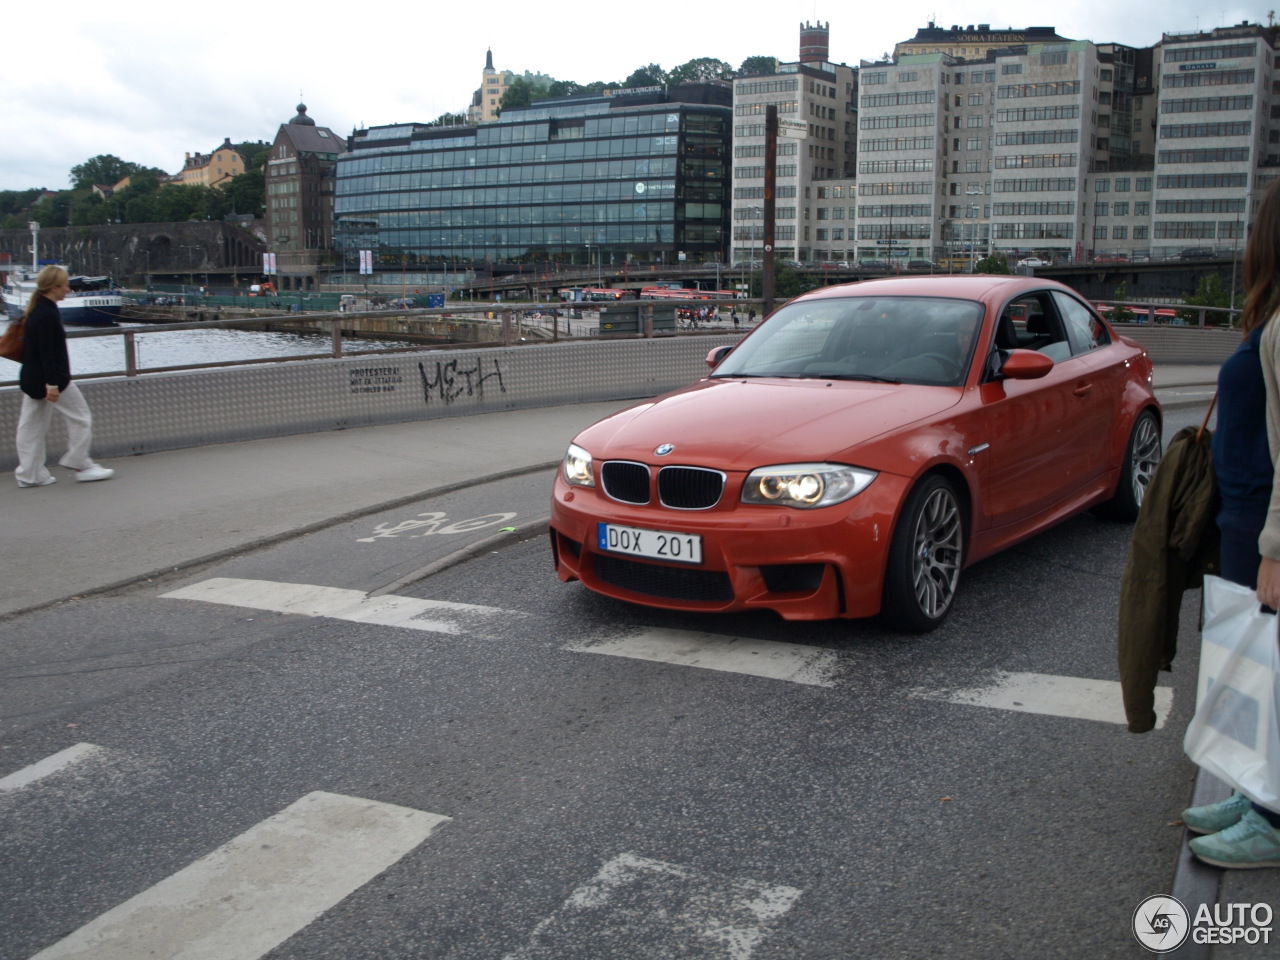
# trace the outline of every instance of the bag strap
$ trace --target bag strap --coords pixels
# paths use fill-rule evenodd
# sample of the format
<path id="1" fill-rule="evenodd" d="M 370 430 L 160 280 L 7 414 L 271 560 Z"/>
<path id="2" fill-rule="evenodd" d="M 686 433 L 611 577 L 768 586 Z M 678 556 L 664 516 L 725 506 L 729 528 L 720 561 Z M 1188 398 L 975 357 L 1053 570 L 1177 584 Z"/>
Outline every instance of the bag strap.
<path id="1" fill-rule="evenodd" d="M 1197 443 L 1201 441 L 1206 430 L 1207 424 L 1216 404 L 1218 394 L 1215 389 L 1215 393 L 1203 419 L 1195 438 Z"/>

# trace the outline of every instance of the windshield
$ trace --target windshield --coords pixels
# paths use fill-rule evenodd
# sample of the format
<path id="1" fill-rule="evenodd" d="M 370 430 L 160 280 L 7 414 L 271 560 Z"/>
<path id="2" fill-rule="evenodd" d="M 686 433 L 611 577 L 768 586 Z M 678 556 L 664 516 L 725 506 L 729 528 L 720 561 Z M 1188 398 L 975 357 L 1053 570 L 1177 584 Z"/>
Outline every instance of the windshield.
<path id="1" fill-rule="evenodd" d="M 717 377 L 768 377 L 866 380 L 953 386 L 963 384 L 983 314 L 982 304 L 973 301 L 930 297 L 855 297 L 801 301 L 785 305 L 723 361 L 710 376 Z"/>

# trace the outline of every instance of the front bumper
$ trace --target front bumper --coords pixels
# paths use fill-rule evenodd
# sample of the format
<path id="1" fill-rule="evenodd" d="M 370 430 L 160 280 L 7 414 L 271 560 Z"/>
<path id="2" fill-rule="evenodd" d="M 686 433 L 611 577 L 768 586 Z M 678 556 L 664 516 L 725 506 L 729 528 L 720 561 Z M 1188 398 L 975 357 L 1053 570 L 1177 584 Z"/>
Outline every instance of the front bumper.
<path id="1" fill-rule="evenodd" d="M 788 620 L 806 620 L 872 616 L 880 610 L 885 565 L 897 512 L 911 481 L 881 472 L 866 490 L 840 505 L 812 510 L 729 502 L 708 510 L 674 510 L 655 505 L 640 506 L 613 501 L 597 489 L 570 486 L 558 475 L 553 493 L 549 534 L 557 573 L 563 581 L 579 580 L 593 591 L 630 602 L 669 609 L 716 612 L 769 608 Z M 598 522 L 701 535 L 704 562 L 696 566 L 655 561 L 599 549 L 596 532 Z"/>

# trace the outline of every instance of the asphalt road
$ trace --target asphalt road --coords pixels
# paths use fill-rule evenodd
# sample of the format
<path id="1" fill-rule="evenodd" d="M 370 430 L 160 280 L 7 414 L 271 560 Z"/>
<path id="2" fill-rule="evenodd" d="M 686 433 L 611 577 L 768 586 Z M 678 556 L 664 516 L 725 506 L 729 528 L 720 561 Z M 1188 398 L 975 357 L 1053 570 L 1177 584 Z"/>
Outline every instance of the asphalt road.
<path id="1" fill-rule="evenodd" d="M 955 613 L 935 634 L 909 637 L 864 622 L 786 623 L 769 614 L 698 618 L 618 604 L 555 580 L 544 537 L 519 540 L 520 529 L 546 515 L 547 477 L 529 476 L 463 490 L 129 590 L 48 608 L 7 622 L 0 667 L 0 957 L 168 955 L 201 937 L 225 937 L 228 957 L 606 960 L 610 958 L 1100 958 L 1145 956 L 1130 933 L 1130 916 L 1143 897 L 1168 891 L 1182 836 L 1172 823 L 1190 796 L 1195 772 L 1180 745 L 1194 702 L 1194 658 L 1169 678 L 1173 706 L 1166 728 L 1140 737 L 1090 713 L 1026 712 L 1035 694 L 997 706 L 988 694 L 1028 676 L 1087 700 L 1070 681 L 1115 681 L 1115 612 L 1130 528 L 1082 516 L 967 571 Z M 272 882 L 299 876 L 316 898 L 291 910 L 271 908 Z M 61 769 L 41 778 L 30 766 L 80 744 Z M 1170 411 L 1166 437 L 1204 411 Z M 128 931 L 124 940 L 95 940 L 97 925 Z M 1185 605 L 1183 637 L 1194 635 L 1194 606 Z"/>

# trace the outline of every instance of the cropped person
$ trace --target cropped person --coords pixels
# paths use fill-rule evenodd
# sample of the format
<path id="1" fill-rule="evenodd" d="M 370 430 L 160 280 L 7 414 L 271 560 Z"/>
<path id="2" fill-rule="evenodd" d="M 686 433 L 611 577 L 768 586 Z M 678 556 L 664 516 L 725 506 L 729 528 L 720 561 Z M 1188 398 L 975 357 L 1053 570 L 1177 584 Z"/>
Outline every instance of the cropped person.
<path id="1" fill-rule="evenodd" d="M 47 432 L 55 410 L 66 419 L 69 447 L 58 463 L 76 472 L 76 480 L 83 482 L 109 479 L 115 471 L 96 464 L 90 457 L 92 417 L 84 397 L 72 379 L 65 332 L 57 305 L 70 291 L 69 276 L 65 269 L 55 264 L 42 268 L 36 277 L 36 287 L 27 306 L 19 383 L 23 394 L 16 434 L 16 445 L 19 464 L 15 474 L 19 487 L 45 486 L 57 481 L 45 465 Z"/>
<path id="2" fill-rule="evenodd" d="M 1246 297 L 1240 320 L 1244 341 L 1223 365 L 1219 374 L 1217 427 L 1212 438 L 1213 465 L 1220 495 L 1221 574 L 1225 579 L 1256 589 L 1260 603 L 1280 610 L 1280 485 L 1274 463 L 1280 458 L 1280 322 L 1275 317 L 1280 307 L 1280 186 L 1279 179 L 1268 188 L 1258 208 L 1243 258 Z M 1280 867 L 1280 814 L 1250 800 L 1238 791 L 1222 802 L 1185 810 L 1182 817 L 1189 830 L 1203 835 L 1190 840 L 1190 848 L 1200 860 L 1225 868 Z"/>

